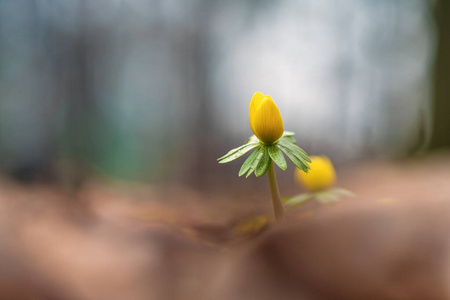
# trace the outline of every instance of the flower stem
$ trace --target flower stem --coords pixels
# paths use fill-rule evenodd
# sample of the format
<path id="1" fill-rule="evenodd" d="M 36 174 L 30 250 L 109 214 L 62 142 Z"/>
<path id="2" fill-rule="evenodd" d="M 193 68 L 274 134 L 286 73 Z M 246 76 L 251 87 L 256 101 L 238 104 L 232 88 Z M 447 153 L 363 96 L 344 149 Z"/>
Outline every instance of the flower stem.
<path id="1" fill-rule="evenodd" d="M 268 171 L 268 175 L 270 186 L 271 191 L 272 199 L 275 215 L 277 221 L 281 220 L 284 214 L 280 195 L 276 178 L 273 165 L 273 163 L 271 160 Z"/>

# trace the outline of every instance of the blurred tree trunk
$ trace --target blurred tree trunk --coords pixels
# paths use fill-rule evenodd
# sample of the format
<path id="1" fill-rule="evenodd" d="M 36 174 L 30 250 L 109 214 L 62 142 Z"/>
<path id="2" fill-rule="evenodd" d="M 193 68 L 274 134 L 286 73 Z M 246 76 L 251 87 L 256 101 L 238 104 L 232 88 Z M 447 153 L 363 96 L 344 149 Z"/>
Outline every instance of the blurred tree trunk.
<path id="1" fill-rule="evenodd" d="M 185 147 L 190 149 L 189 157 L 186 161 L 184 175 L 186 182 L 195 187 L 201 189 L 206 187 L 216 182 L 216 174 L 210 171 L 212 165 L 216 165 L 217 154 L 215 137 L 212 102 L 208 80 L 209 75 L 208 64 L 210 60 L 208 33 L 211 17 L 217 1 L 202 0 L 197 5 L 202 8 L 192 12 L 192 23 L 186 27 L 183 37 L 175 42 L 182 44 L 173 47 L 176 51 L 184 81 L 184 88 L 187 106 L 185 108 L 189 115 L 188 125 L 191 136 Z"/>
<path id="2" fill-rule="evenodd" d="M 449 82 L 450 78 L 450 9 L 450 1 L 446 0 L 441 0 L 436 3 L 434 14 L 434 16 L 437 28 L 437 43 L 435 64 L 434 77 L 434 87 L 433 108 L 434 112 L 433 127 L 433 133 L 430 148 L 433 149 L 450 146 L 450 86 Z"/>

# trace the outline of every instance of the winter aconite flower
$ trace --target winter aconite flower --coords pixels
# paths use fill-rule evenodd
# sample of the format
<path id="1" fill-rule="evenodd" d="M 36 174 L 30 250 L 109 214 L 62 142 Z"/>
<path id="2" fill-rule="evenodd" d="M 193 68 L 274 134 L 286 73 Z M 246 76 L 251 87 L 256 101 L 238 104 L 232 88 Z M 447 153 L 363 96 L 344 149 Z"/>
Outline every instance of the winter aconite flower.
<path id="1" fill-rule="evenodd" d="M 250 126 L 254 134 L 244 144 L 237 148 L 231 150 L 226 154 L 218 159 L 219 163 L 228 163 L 242 156 L 248 152 L 253 151 L 246 160 L 239 171 L 239 176 L 246 175 L 246 178 L 253 173 L 258 177 L 266 174 L 272 161 L 284 171 L 287 167 L 285 155 L 299 168 L 307 173 L 310 168 L 308 164 L 310 160 L 306 152 L 296 145 L 296 141 L 294 137 L 294 133 L 289 131 L 284 131 L 282 118 L 279 110 L 271 97 L 260 92 L 256 92 L 251 99 L 249 107 L 249 116 Z"/>
<path id="2" fill-rule="evenodd" d="M 262 176 L 267 173 L 268 175 L 275 215 L 277 220 L 283 217 L 283 207 L 273 166 L 273 162 L 283 170 L 287 169 L 287 165 L 284 154 L 300 169 L 304 172 L 308 172 L 310 159 L 305 151 L 296 145 L 296 141 L 293 132 L 284 131 L 282 118 L 278 108 L 270 96 L 257 92 L 251 98 L 249 109 L 249 119 L 251 128 L 254 134 L 242 145 L 229 151 L 228 153 L 218 159 L 219 163 L 227 163 L 233 161 L 251 151 L 252 151 L 240 168 L 239 172 L 239 176 L 246 175 L 246 178 L 253 173 L 258 177 Z"/>
<path id="3" fill-rule="evenodd" d="M 303 172 L 299 169 L 296 170 L 295 175 L 295 180 L 302 186 L 306 187 L 309 191 L 292 197 L 283 199 L 284 206 L 290 209 L 303 204 L 313 199 L 323 204 L 337 202 L 344 198 L 355 197 L 352 192 L 342 188 L 334 187 L 336 180 L 336 173 L 331 160 L 327 157 L 323 155 L 321 156 L 311 156 L 310 169 L 308 173 Z"/>
<path id="4" fill-rule="evenodd" d="M 279 109 L 269 95 L 265 95 L 260 92 L 256 92 L 252 97 L 249 108 L 249 119 L 251 128 L 256 137 L 263 143 L 267 145 L 270 145 L 276 142 L 282 136 L 284 131 L 282 118 Z"/>
<path id="5" fill-rule="evenodd" d="M 323 190 L 330 188 L 335 185 L 336 179 L 336 175 L 335 170 L 331 161 L 327 156 L 321 155 L 323 156 L 310 156 L 311 161 L 310 165 L 310 169 L 308 173 L 306 173 L 299 169 L 296 169 L 295 177 L 298 183 L 303 186 L 312 191 L 316 191 Z"/>

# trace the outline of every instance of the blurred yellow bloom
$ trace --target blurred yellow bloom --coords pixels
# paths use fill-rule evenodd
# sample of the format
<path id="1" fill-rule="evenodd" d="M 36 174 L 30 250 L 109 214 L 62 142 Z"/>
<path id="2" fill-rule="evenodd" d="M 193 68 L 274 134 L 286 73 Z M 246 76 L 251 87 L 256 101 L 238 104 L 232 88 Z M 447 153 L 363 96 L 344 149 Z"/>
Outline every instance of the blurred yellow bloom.
<path id="1" fill-rule="evenodd" d="M 317 191 L 326 189 L 331 187 L 335 184 L 336 180 L 336 175 L 335 170 L 331 161 L 327 156 L 321 155 L 323 156 L 309 156 L 312 162 L 309 164 L 311 168 L 307 174 L 301 170 L 297 168 L 295 172 L 295 177 L 298 183 L 303 186 L 312 191 Z"/>
<path id="2" fill-rule="evenodd" d="M 282 136 L 284 131 L 282 118 L 279 109 L 269 95 L 265 95 L 259 92 L 256 92 L 251 99 L 249 110 L 249 121 L 253 132 L 258 139 L 265 144 L 269 145 L 274 143 Z"/>

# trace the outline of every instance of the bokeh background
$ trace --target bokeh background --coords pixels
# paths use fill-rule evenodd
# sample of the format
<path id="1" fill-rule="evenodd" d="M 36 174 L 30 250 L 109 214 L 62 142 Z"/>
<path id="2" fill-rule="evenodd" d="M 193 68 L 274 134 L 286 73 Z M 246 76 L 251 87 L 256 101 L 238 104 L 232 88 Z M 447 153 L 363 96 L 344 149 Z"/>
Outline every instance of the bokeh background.
<path id="1" fill-rule="evenodd" d="M 377 1 L 365 0 L 241 1 L 196 0 L 190 1 L 168 0 L 59 0 L 26 0 L 10 1 L 2 0 L 0 6 L 0 171 L 22 181 L 73 181 L 94 175 L 151 183 L 176 182 L 199 186 L 235 183 L 240 164 L 217 165 L 216 158 L 243 142 L 252 134 L 248 122 L 248 104 L 255 90 L 271 95 L 281 110 L 286 130 L 296 131 L 298 144 L 310 154 L 327 154 L 340 168 L 361 160 L 376 158 L 401 158 L 450 145 L 449 95 L 450 64 L 448 55 L 450 47 L 449 3 L 443 0 L 399 0 Z"/>
<path id="2" fill-rule="evenodd" d="M 401 300 L 408 299 L 449 299 L 450 223 L 450 1 L 446 0 L 227 0 L 0 0 L 0 299 L 15 300 L 259 299 L 346 299 Z M 335 188 L 308 195 L 311 199 L 295 207 L 286 206 L 286 218 L 275 223 L 267 178 L 238 178 L 238 171 L 245 158 L 221 166 L 216 159 L 244 142 L 252 133 L 248 121 L 248 103 L 256 90 L 271 95 L 280 109 L 286 130 L 295 131 L 298 144 L 312 155 L 327 154 L 336 166 L 338 181 Z M 294 184 L 294 165 L 289 163 L 285 173 L 275 168 L 282 197 L 290 197 L 309 191 Z"/>

